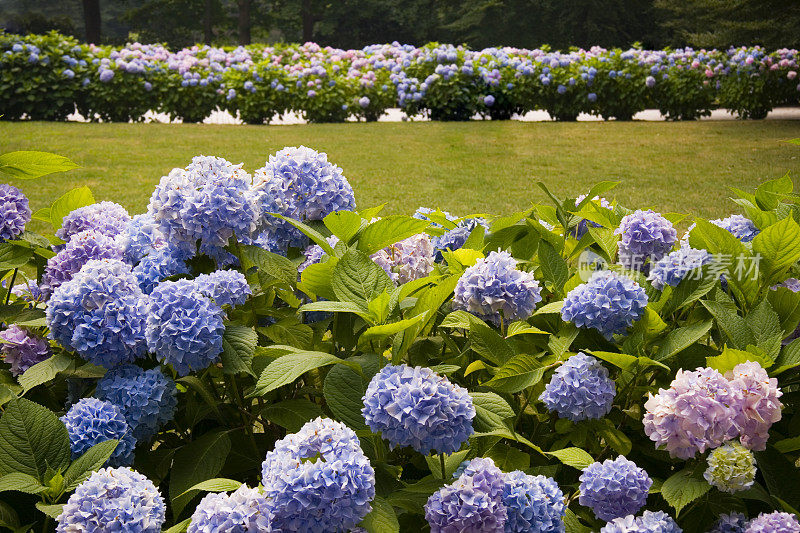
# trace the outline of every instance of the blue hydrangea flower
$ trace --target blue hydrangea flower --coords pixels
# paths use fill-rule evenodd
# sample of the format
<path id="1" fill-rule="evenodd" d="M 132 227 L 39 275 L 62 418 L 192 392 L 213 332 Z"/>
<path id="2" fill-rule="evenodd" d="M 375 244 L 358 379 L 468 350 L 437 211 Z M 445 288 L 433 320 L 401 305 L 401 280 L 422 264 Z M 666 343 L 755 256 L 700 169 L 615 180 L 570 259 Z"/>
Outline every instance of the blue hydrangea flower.
<path id="1" fill-rule="evenodd" d="M 712 528 L 708 533 L 744 533 L 748 524 L 747 518 L 743 513 L 733 512 L 728 514 L 721 514 Z"/>
<path id="2" fill-rule="evenodd" d="M 551 478 L 543 476 L 532 476 L 518 470 L 504 475 L 503 502 L 507 510 L 507 520 L 505 526 L 505 533 L 564 533 L 565 525 L 563 521 L 566 511 L 563 493 L 556 482 Z"/>
<path id="3" fill-rule="evenodd" d="M 47 323 L 50 329 L 50 337 L 64 347 L 75 351 L 91 363 L 109 368 L 132 361 L 144 355 L 147 349 L 145 338 L 146 299 L 128 265 L 118 259 L 90 260 L 71 280 L 58 287 L 50 298 L 46 312 Z"/>
<path id="4" fill-rule="evenodd" d="M 675 287 L 689 274 L 707 264 L 713 262 L 713 256 L 705 250 L 701 249 L 694 249 L 687 246 L 683 246 L 663 257 L 651 265 L 648 279 L 656 289 L 661 290 L 667 285 Z"/>
<path id="5" fill-rule="evenodd" d="M 720 227 L 728 231 L 743 242 L 750 242 L 761 232 L 750 219 L 738 214 L 735 214 L 723 219 L 710 220 L 711 223 Z"/>
<path id="6" fill-rule="evenodd" d="M 453 297 L 453 308 L 467 311 L 481 318 L 499 324 L 501 319 L 509 323 L 518 320 L 524 320 L 531 316 L 537 303 L 542 300 L 540 288 L 532 273 L 516 270 L 516 261 L 507 251 L 492 252 L 485 258 L 478 259 L 476 264 L 466 269 L 458 280 Z"/>
<path id="7" fill-rule="evenodd" d="M 148 209 L 170 243 L 177 246 L 179 242 L 194 247 L 198 241 L 207 247 L 224 247 L 234 235 L 239 239 L 250 236 L 256 228 L 260 214 L 256 194 L 252 188 L 252 177 L 239 166 L 222 158 L 206 156 L 196 156 L 186 168 L 173 170 L 162 178 L 151 197 Z"/>
<path id="8" fill-rule="evenodd" d="M 271 526 L 272 512 L 271 505 L 259 491 L 243 485 L 230 495 L 223 493 L 212 493 L 207 495 L 200 501 L 191 517 L 191 522 L 186 533 L 243 533 L 248 532 L 269 533 L 273 530 Z"/>
<path id="9" fill-rule="evenodd" d="M 89 229 L 75 234 L 56 255 L 48 259 L 42 280 L 43 284 L 43 290 L 49 294 L 62 284 L 70 280 L 89 261 L 95 259 L 112 259 L 121 260 L 123 256 L 123 250 L 118 241 L 96 230 Z"/>
<path id="10" fill-rule="evenodd" d="M 606 524 L 600 531 L 600 533 L 682 533 L 682 530 L 672 518 L 662 511 L 653 512 L 645 510 L 641 517 L 636 517 L 632 515 L 615 519 Z"/>
<path id="11" fill-rule="evenodd" d="M 73 459 L 77 459 L 96 444 L 114 439 L 120 441 L 107 463 L 111 466 L 128 466 L 133 463 L 136 440 L 121 411 L 113 403 L 93 398 L 83 398 L 73 405 L 61 419 L 68 431 Z"/>
<path id="12" fill-rule="evenodd" d="M 642 316 L 647 305 L 648 299 L 644 289 L 631 279 L 608 270 L 594 272 L 589 281 L 574 288 L 566 296 L 562 310 L 562 319 L 582 328 L 594 328 L 610 340 L 615 333 L 624 334 L 628 327 Z"/>
<path id="13" fill-rule="evenodd" d="M 32 214 L 27 197 L 17 188 L 7 184 L 0 184 L 0 242 L 17 238 L 24 230 L 25 226 L 31 219 Z"/>
<path id="14" fill-rule="evenodd" d="M 370 256 L 373 261 L 380 266 L 395 283 L 401 284 L 428 276 L 433 270 L 435 261 L 434 250 L 428 235 L 423 233 L 404 239 L 376 252 Z"/>
<path id="15" fill-rule="evenodd" d="M 234 307 L 244 304 L 248 297 L 252 295 L 252 291 L 244 275 L 238 271 L 232 270 L 219 270 L 209 274 L 202 274 L 195 279 L 195 284 L 200 292 L 213 299 L 218 306 L 227 305 Z"/>
<path id="16" fill-rule="evenodd" d="M 431 221 L 429 215 L 437 212 L 437 210 L 431 208 L 420 206 L 412 215 L 412 217 L 420 220 Z M 458 221 L 458 217 L 446 211 L 439 211 L 448 220 L 452 222 Z M 442 228 L 445 227 L 436 222 L 432 222 L 431 227 L 436 228 Z"/>
<path id="17" fill-rule="evenodd" d="M 184 260 L 169 247 L 163 247 L 143 257 L 137 265 L 131 270 L 137 279 L 141 289 L 146 294 L 150 294 L 155 286 L 167 277 L 183 274 L 189 274 L 189 270 Z"/>
<path id="18" fill-rule="evenodd" d="M 345 532 L 358 525 L 371 509 L 370 503 L 375 495 L 375 473 L 363 451 L 355 432 L 341 423 L 328 419 L 318 418 L 305 424 L 298 432 L 276 442 L 274 450 L 268 452 L 262 466 L 262 483 L 265 497 L 272 502 L 274 513 L 272 528 L 286 533 L 315 531 L 336 533 Z"/>
<path id="19" fill-rule="evenodd" d="M 472 421 L 476 412 L 467 390 L 450 382 L 447 378 L 440 376 L 427 367 L 410 367 L 404 364 L 399 366 L 387 365 L 371 379 L 363 399 L 364 405 L 362 412 L 367 424 L 373 432 L 381 432 L 382 437 L 390 442 L 391 447 L 410 446 L 420 453 L 452 453 L 458 450 L 473 432 Z"/>
<path id="20" fill-rule="evenodd" d="M 488 223 L 482 218 L 473 218 L 463 220 L 457 224 L 456 228 L 446 231 L 443 235 L 432 238 L 432 244 L 435 251 L 435 260 L 440 263 L 443 259 L 442 251 L 453 251 L 462 248 L 473 231 L 476 227 L 480 226 L 484 228 L 485 233 L 488 233 Z"/>
<path id="21" fill-rule="evenodd" d="M 578 353 L 570 358 L 556 370 L 540 397 L 550 411 L 556 411 L 561 418 L 566 418 L 575 422 L 590 419 L 599 419 L 608 414 L 611 410 L 616 391 L 614 381 L 609 378 L 608 370 L 595 358 L 582 353 Z"/>
<path id="22" fill-rule="evenodd" d="M 195 283 L 189 280 L 163 281 L 155 287 L 150 295 L 146 327 L 147 346 L 159 361 L 172 365 L 179 376 L 184 376 L 193 371 L 199 371 L 217 362 L 222 351 L 222 335 L 224 331 L 224 313 L 220 307 L 199 291 Z"/>
<path id="23" fill-rule="evenodd" d="M 28 302 L 32 308 L 37 303 L 44 302 L 48 296 L 44 291 L 43 287 L 38 284 L 36 280 L 27 280 L 27 282 L 15 285 L 11 290 L 12 294 L 20 300 Z M 5 281 L 3 281 L 3 286 L 5 286 Z"/>
<path id="24" fill-rule="evenodd" d="M 261 214 L 277 213 L 300 221 L 321 220 L 330 213 L 344 210 L 353 211 L 356 207 L 355 198 L 352 187 L 344 176 L 341 168 L 328 161 L 327 155 L 301 145 L 300 147 L 286 147 L 270 157 L 265 166 L 254 173 L 254 188 L 260 193 L 261 203 Z M 290 246 L 303 246 L 306 240 L 302 233 L 288 223 L 275 217 L 267 216 L 266 221 L 267 226 L 283 245 L 284 249 Z"/>
<path id="25" fill-rule="evenodd" d="M 97 384 L 95 397 L 112 403 L 121 411 L 137 441 L 147 441 L 153 436 L 167 423 L 173 419 L 177 404 L 177 389 L 173 380 L 165 375 L 157 368 L 146 370 L 134 365 L 123 365 L 107 373 Z"/>
<path id="26" fill-rule="evenodd" d="M 76 209 L 63 218 L 62 227 L 56 232 L 56 236 L 68 242 L 72 236 L 86 230 L 92 229 L 105 235 L 113 237 L 123 232 L 130 220 L 128 212 L 119 204 L 108 201 L 104 201 Z"/>
<path id="27" fill-rule="evenodd" d="M 125 229 L 120 236 L 120 241 L 124 250 L 124 257 L 125 261 L 132 265 L 136 264 L 144 257 L 167 245 L 164 235 L 151 213 L 145 213 L 143 214 L 135 215 L 126 225 Z"/>
<path id="28" fill-rule="evenodd" d="M 786 512 L 775 511 L 771 513 L 761 513 L 758 517 L 751 520 L 746 528 L 745 533 L 796 533 L 800 532 L 800 523 L 794 515 Z"/>
<path id="29" fill-rule="evenodd" d="M 720 490 L 731 493 L 746 490 L 753 485 L 756 473 L 756 462 L 752 452 L 736 441 L 730 441 L 711 452 L 707 458 L 708 467 L 704 473 L 704 477 L 708 483 Z"/>
<path id="30" fill-rule="evenodd" d="M 105 468 L 91 474 L 89 478 L 78 486 L 65 505 L 57 519 L 57 533 L 88 532 L 149 533 L 160 533 L 165 520 L 166 506 L 158 490 L 153 483 L 144 476 L 129 468 Z"/>
<path id="31" fill-rule="evenodd" d="M 625 216 L 620 222 L 620 226 L 615 230 L 615 234 L 622 236 L 619 242 L 619 262 L 627 268 L 637 270 L 646 270 L 646 262 L 656 262 L 671 251 L 677 239 L 677 232 L 670 221 L 652 210 L 638 210 L 633 213 Z"/>
<path id="32" fill-rule="evenodd" d="M 16 325 L 12 324 L 0 333 L 0 339 L 6 342 L 0 343 L 0 353 L 4 361 L 11 365 L 10 369 L 12 376 L 19 376 L 35 364 L 50 357 L 50 345 L 46 340 L 31 333 L 27 330 Z"/>
<path id="33" fill-rule="evenodd" d="M 597 462 L 593 463 L 584 469 L 580 477 L 580 492 L 579 503 L 584 506 L 592 508 L 595 514 L 599 519 L 608 521 L 636 513 L 645 505 L 652 480 L 643 469 L 623 456 L 619 456 L 616 460 L 607 459 L 603 463 Z"/>
<path id="34" fill-rule="evenodd" d="M 471 461 L 456 481 L 443 487 L 429 497 L 425 506 L 425 517 L 431 528 L 431 533 L 448 533 L 452 532 L 469 533 L 504 533 L 507 517 L 507 509 L 503 502 L 504 482 L 503 473 L 496 467 L 491 459 L 480 458 Z"/>

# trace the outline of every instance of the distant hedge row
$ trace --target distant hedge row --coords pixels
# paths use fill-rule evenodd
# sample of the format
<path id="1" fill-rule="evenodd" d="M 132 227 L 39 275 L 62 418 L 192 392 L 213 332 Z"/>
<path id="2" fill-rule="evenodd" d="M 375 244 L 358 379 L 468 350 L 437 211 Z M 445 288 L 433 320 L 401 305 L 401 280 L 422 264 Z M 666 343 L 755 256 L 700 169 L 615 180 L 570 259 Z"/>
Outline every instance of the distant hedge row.
<path id="1" fill-rule="evenodd" d="M 3 119 L 63 120 L 76 109 L 91 120 L 140 121 L 148 110 L 160 111 L 187 122 L 200 122 L 216 109 L 227 110 L 248 123 L 265 123 L 286 112 L 295 111 L 311 122 L 340 122 L 352 117 L 376 121 L 388 108 L 399 107 L 410 116 L 424 114 L 435 120 L 467 120 L 477 115 L 499 120 L 534 110 L 545 110 L 557 120 L 575 120 L 579 113 L 591 113 L 607 119 L 629 120 L 640 110 L 656 108 L 670 120 L 688 120 L 706 116 L 716 107 L 725 108 L 743 118 L 762 119 L 774 106 L 798 104 L 798 50 L 782 49 L 770 53 L 760 47 L 705 50 L 578 49 L 562 52 L 541 49 L 491 48 L 478 51 L 434 43 L 422 47 L 394 44 L 368 46 L 361 50 L 340 50 L 311 43 L 230 48 L 196 46 L 173 52 L 160 45 L 129 44 L 122 48 L 81 44 L 58 33 L 25 36 L 0 34 L 0 113 Z"/>

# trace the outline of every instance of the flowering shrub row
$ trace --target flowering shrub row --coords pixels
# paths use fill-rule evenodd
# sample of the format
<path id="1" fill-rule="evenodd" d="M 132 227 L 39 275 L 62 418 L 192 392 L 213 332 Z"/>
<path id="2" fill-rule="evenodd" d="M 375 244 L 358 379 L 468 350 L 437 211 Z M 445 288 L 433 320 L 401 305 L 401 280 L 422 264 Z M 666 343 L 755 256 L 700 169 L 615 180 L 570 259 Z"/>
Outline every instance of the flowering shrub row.
<path id="1" fill-rule="evenodd" d="M 695 532 L 798 533 L 800 341 L 796 339 L 800 317 L 800 224 L 790 177 L 765 182 L 753 193 L 738 191 L 737 203 L 747 214 L 709 221 L 680 215 L 628 209 L 609 198 L 614 182 L 603 182 L 576 198 L 553 198 L 514 214 L 461 216 L 422 207 L 411 216 L 382 214 L 382 207 L 359 209 L 343 170 L 310 148 L 282 149 L 252 173 L 219 157 L 199 156 L 161 178 L 144 213 L 131 216 L 115 202 L 96 202 L 87 188 L 79 188 L 34 212 L 20 189 L 0 185 L 0 355 L 0 524 L 14 531 L 231 532 L 381 532 L 415 531 L 480 533 Z M 0 172 L 22 180 L 75 167 L 68 160 L 34 151 L 0 155 Z M 33 218 L 51 230 L 35 234 L 27 226 Z"/>
<path id="2" fill-rule="evenodd" d="M 798 103 L 798 51 L 782 49 L 770 53 L 758 47 L 723 50 L 608 50 L 597 47 L 558 53 L 547 49 L 492 48 L 478 51 L 433 43 L 420 48 L 398 44 L 369 46 L 361 50 L 341 50 L 312 44 L 216 48 L 201 45 L 173 52 L 159 45 L 130 44 L 121 48 L 86 45 L 52 32 L 46 36 L 0 34 L 0 113 L 6 119 L 64 120 L 76 107 L 86 118 L 110 121 L 142 120 L 147 110 L 157 110 L 187 122 L 200 122 L 216 109 L 227 110 L 248 123 L 263 123 L 292 110 L 311 122 L 340 122 L 350 118 L 376 121 L 388 108 L 399 107 L 410 117 L 422 113 L 434 120 L 468 120 L 476 115 L 502 120 L 534 110 L 547 110 L 556 120 L 575 120 L 580 113 L 590 113 L 609 119 L 630 120 L 638 111 L 655 107 L 670 120 L 698 119 L 720 106 L 743 118 L 764 118 L 773 106 Z"/>

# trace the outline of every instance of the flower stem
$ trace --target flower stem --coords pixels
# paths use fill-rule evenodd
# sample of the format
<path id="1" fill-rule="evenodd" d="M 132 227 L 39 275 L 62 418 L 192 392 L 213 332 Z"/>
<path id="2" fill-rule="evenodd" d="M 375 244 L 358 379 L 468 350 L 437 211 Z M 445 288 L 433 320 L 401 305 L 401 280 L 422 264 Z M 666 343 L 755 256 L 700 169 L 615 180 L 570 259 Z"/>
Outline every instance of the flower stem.
<path id="1" fill-rule="evenodd" d="M 11 291 L 14 285 L 18 271 L 18 268 L 15 268 L 12 275 L 10 282 L 7 288 L 7 293 L 6 298 L 5 305 L 9 305 L 10 299 Z"/>
<path id="2" fill-rule="evenodd" d="M 442 480 L 446 480 L 446 477 L 445 454 L 443 453 L 439 454 L 440 459 L 441 473 Z"/>

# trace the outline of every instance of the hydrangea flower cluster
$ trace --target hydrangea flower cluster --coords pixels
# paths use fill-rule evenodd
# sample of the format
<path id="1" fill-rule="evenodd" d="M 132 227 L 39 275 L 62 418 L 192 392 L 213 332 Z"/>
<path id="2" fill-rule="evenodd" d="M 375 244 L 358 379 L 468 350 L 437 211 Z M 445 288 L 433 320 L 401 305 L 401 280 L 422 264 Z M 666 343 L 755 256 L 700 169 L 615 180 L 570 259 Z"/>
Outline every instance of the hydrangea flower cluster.
<path id="1" fill-rule="evenodd" d="M 484 232 L 488 233 L 488 224 L 486 220 L 482 218 L 470 218 L 461 221 L 453 229 L 446 231 L 443 235 L 432 238 L 432 244 L 435 251 L 435 260 L 440 263 L 443 259 L 442 251 L 454 251 L 462 248 L 473 231 L 479 226 L 484 228 Z"/>
<path id="2" fill-rule="evenodd" d="M 119 440 L 118 445 L 109 459 L 108 464 L 112 466 L 129 466 L 133 461 L 136 441 L 121 411 L 113 403 L 93 398 L 83 398 L 73 405 L 61 419 L 68 431 L 73 459 L 78 458 L 96 444 L 113 439 Z"/>
<path id="3" fill-rule="evenodd" d="M 433 246 L 428 235 L 421 233 L 393 244 L 371 255 L 371 259 L 382 268 L 395 283 L 401 284 L 428 276 L 434 268 L 435 259 Z"/>
<path id="4" fill-rule="evenodd" d="M 319 263 L 326 254 L 326 253 L 320 245 L 315 244 L 307 247 L 304 251 L 305 260 L 298 266 L 298 274 L 301 274 L 310 265 Z M 335 248 L 339 241 L 339 238 L 334 235 L 326 238 L 326 240 L 330 246 Z"/>
<path id="5" fill-rule="evenodd" d="M 584 506 L 592 508 L 597 517 L 606 521 L 610 521 L 616 518 L 635 514 L 645 505 L 649 490 L 653 482 L 644 470 L 623 456 L 619 456 L 616 460 L 607 459 L 603 463 L 597 462 L 593 463 L 584 469 L 580 477 L 580 492 L 579 503 Z"/>
<path id="6" fill-rule="evenodd" d="M 711 223 L 728 231 L 738 239 L 743 242 L 750 242 L 761 232 L 750 219 L 738 214 L 735 214 L 723 219 L 710 220 Z"/>
<path id="7" fill-rule="evenodd" d="M 129 266 L 121 261 L 113 259 L 90 260 L 71 280 L 58 287 L 50 298 L 46 314 L 47 323 L 50 329 L 50 336 L 64 347 L 75 351 L 91 363 L 109 368 L 135 360 L 146 352 L 145 333 L 146 303 L 138 283 Z"/>
<path id="8" fill-rule="evenodd" d="M 238 239 L 248 237 L 255 231 L 260 215 L 257 195 L 252 188 L 252 177 L 239 165 L 235 165 L 222 158 L 197 155 L 185 169 L 173 169 L 168 175 L 163 177 L 151 196 L 148 210 L 170 243 L 176 246 L 181 243 L 193 250 L 198 241 L 207 248 L 224 247 L 235 234 Z"/>
<path id="9" fill-rule="evenodd" d="M 88 479 L 79 485 L 66 504 L 57 518 L 57 533 L 88 532 L 100 532 L 113 531 L 121 533 L 160 533 L 161 527 L 166 521 L 165 515 L 166 509 L 164 501 L 155 485 L 144 476 L 129 468 L 105 468 L 92 473 Z"/>
<path id="10" fill-rule="evenodd" d="M 458 450 L 473 432 L 472 421 L 476 412 L 467 390 L 450 382 L 447 378 L 438 375 L 426 367 L 410 367 L 404 364 L 399 366 L 387 365 L 371 379 L 363 398 L 364 406 L 362 410 L 367 425 L 375 432 L 381 432 L 383 438 L 388 440 L 391 446 L 410 446 L 420 453 L 452 453 Z"/>
<path id="11" fill-rule="evenodd" d="M 757 517 L 751 520 L 745 530 L 745 533 L 796 533 L 800 532 L 800 523 L 795 515 L 789 513 L 776 511 L 771 513 L 762 513 Z"/>
<path id="12" fill-rule="evenodd" d="M 114 237 L 122 232 L 130 220 L 130 215 L 121 205 L 108 201 L 103 201 L 98 203 L 88 205 L 74 210 L 63 218 L 62 227 L 56 232 L 56 236 L 66 241 L 70 240 L 72 236 L 86 230 L 94 230 L 106 236 Z"/>
<path id="13" fill-rule="evenodd" d="M 586 234 L 589 225 L 596 228 L 602 226 L 594 222 L 582 219 L 575 228 L 575 238 L 579 240 Z M 594 202 L 598 202 L 600 206 L 606 209 L 612 209 L 611 203 L 605 198 L 597 196 L 594 196 L 591 201 Z M 586 198 L 587 194 L 583 194 L 576 197 L 575 204 L 576 207 Z"/>
<path id="14" fill-rule="evenodd" d="M 371 509 L 370 503 L 375 495 L 375 472 L 360 447 L 360 443 L 355 433 L 343 424 L 329 419 L 318 418 L 305 424 L 298 432 L 276 442 L 274 450 L 268 452 L 262 466 L 262 483 L 265 497 L 272 503 L 274 514 L 272 525 L 274 529 L 286 532 L 324 531 L 329 532 L 347 532 L 356 526 Z"/>
<path id="15" fill-rule="evenodd" d="M 172 365 L 179 376 L 184 376 L 193 371 L 201 370 L 218 361 L 222 348 L 222 335 L 224 331 L 224 311 L 200 291 L 194 281 L 186 280 L 160 282 L 150 294 L 145 334 L 148 348 L 154 353 L 159 361 Z"/>
<path id="16" fill-rule="evenodd" d="M 540 288 L 532 273 L 516 270 L 516 261 L 507 251 L 496 252 L 492 251 L 486 258 L 478 259 L 475 265 L 467 268 L 458 280 L 453 296 L 453 308 L 467 311 L 498 325 L 502 320 L 508 323 L 518 320 L 524 320 L 531 316 L 537 303 L 542 300 Z"/>
<path id="17" fill-rule="evenodd" d="M 672 518 L 665 513 L 661 511 L 654 512 L 645 510 L 641 517 L 636 517 L 633 515 L 614 519 L 601 528 L 600 533 L 682 533 L 682 529 L 678 526 Z"/>
<path id="18" fill-rule="evenodd" d="M 343 210 L 352 211 L 356 208 L 355 198 L 352 187 L 344 176 L 340 167 L 328 161 L 327 155 L 306 147 L 286 147 L 270 157 L 265 166 L 254 173 L 254 189 L 260 193 L 261 216 L 275 213 L 302 221 L 322 219 L 330 213 Z M 266 217 L 267 231 L 274 234 L 284 249 L 289 246 L 301 246 L 305 241 L 304 235 L 288 223 L 275 217 Z"/>
<path id="19" fill-rule="evenodd" d="M 709 484 L 722 491 L 733 493 L 746 490 L 753 485 L 756 473 L 756 464 L 755 459 L 751 451 L 744 448 L 739 442 L 731 441 L 712 451 L 708 458 L 708 467 L 703 476 Z"/>
<path id="20" fill-rule="evenodd" d="M 769 377 L 766 370 L 757 363 L 750 361 L 738 365 L 724 375 L 739 392 L 741 400 L 737 407 L 736 423 L 739 428 L 739 435 L 742 444 L 749 449 L 760 451 L 765 449 L 771 425 L 781 419 L 783 406 L 779 399 L 782 393 L 778 386 L 778 379 Z"/>
<path id="21" fill-rule="evenodd" d="M 119 243 L 114 237 L 110 237 L 96 230 L 88 229 L 73 235 L 63 248 L 54 256 L 48 259 L 43 278 L 43 288 L 46 292 L 50 293 L 62 284 L 72 279 L 88 261 L 95 259 L 110 259 L 123 260 L 123 251 Z"/>
<path id="22" fill-rule="evenodd" d="M 638 283 L 627 277 L 608 270 L 594 272 L 588 282 L 577 286 L 568 293 L 564 301 L 561 315 L 563 320 L 582 328 L 594 328 L 610 340 L 614 334 L 622 334 L 637 320 L 643 315 L 648 302 L 647 296 L 644 290 Z"/>
<path id="23" fill-rule="evenodd" d="M 142 258 L 139 262 L 132 270 L 138 281 L 143 293 L 150 294 L 155 286 L 165 278 L 181 274 L 189 274 L 189 270 L 184 260 L 172 249 L 168 247 L 164 247 L 150 253 Z"/>
<path id="24" fill-rule="evenodd" d="M 507 520 L 505 526 L 505 533 L 563 533 L 566 529 L 563 521 L 566 511 L 563 493 L 553 479 L 541 475 L 533 476 L 518 470 L 504 475 L 503 502 L 507 510 Z"/>
<path id="25" fill-rule="evenodd" d="M 29 206 L 28 198 L 17 188 L 7 184 L 0 184 L 0 242 L 17 238 L 24 230 L 26 224 L 31 220 L 32 212 Z"/>
<path id="26" fill-rule="evenodd" d="M 95 395 L 99 399 L 110 402 L 120 410 L 137 441 L 147 441 L 159 431 L 163 425 L 172 420 L 177 406 L 177 389 L 173 380 L 165 375 L 157 368 L 146 370 L 134 365 L 123 365 L 106 373 L 97 384 Z"/>
<path id="27" fill-rule="evenodd" d="M 661 290 L 666 286 L 675 287 L 692 272 L 709 263 L 713 262 L 713 256 L 705 250 L 699 249 L 694 249 L 688 246 L 682 246 L 678 250 L 674 251 L 663 257 L 651 265 L 648 279 L 656 289 Z"/>
<path id="28" fill-rule="evenodd" d="M 244 304 L 248 297 L 252 295 L 252 291 L 245 277 L 241 272 L 233 270 L 219 270 L 209 274 L 202 274 L 195 279 L 195 283 L 201 293 L 209 297 L 219 306 L 228 305 L 234 307 Z"/>
<path id="29" fill-rule="evenodd" d="M 570 358 L 556 370 L 540 397 L 549 410 L 557 412 L 559 416 L 576 422 L 589 419 L 599 419 L 610 413 L 616 392 L 615 382 L 609 378 L 608 370 L 596 359 L 583 353 L 578 353 Z"/>
<path id="30" fill-rule="evenodd" d="M 11 365 L 10 369 L 12 376 L 18 376 L 22 374 L 32 366 L 50 357 L 50 345 L 46 340 L 31 333 L 26 329 L 12 324 L 0 333 L 0 339 L 6 342 L 0 343 L 0 352 L 4 361 Z"/>
<path id="31" fill-rule="evenodd" d="M 164 234 L 161 231 L 159 226 L 155 221 L 152 213 L 147 212 L 133 216 L 126 226 L 121 235 L 121 241 L 124 246 L 124 258 L 126 262 L 134 265 L 147 255 L 167 245 Z"/>
<path id="32" fill-rule="evenodd" d="M 709 533 L 744 533 L 747 527 L 748 523 L 747 517 L 743 514 L 736 512 L 732 512 L 732 513 L 720 515 L 718 519 L 713 526 Z"/>
<path id="33" fill-rule="evenodd" d="M 621 221 L 619 226 L 614 233 L 621 236 L 619 243 L 619 263 L 627 268 L 637 270 L 646 270 L 646 261 L 656 262 L 671 251 L 677 239 L 677 233 L 671 222 L 659 214 L 651 210 L 638 210 L 633 213 L 625 216 Z"/>
<path id="34" fill-rule="evenodd" d="M 247 532 L 270 533 L 272 529 L 271 525 L 272 509 L 265 497 L 257 490 L 243 485 L 230 495 L 223 493 L 211 493 L 207 495 L 200 501 L 191 517 L 191 522 L 186 533 L 242 533 Z"/>
<path id="35" fill-rule="evenodd" d="M 431 226 L 435 228 L 443 228 L 442 224 L 431 220 L 430 215 L 439 212 L 450 222 L 456 222 L 460 218 L 446 211 L 441 211 L 427 207 L 421 206 L 412 214 L 412 217 L 420 220 L 431 221 Z"/>

